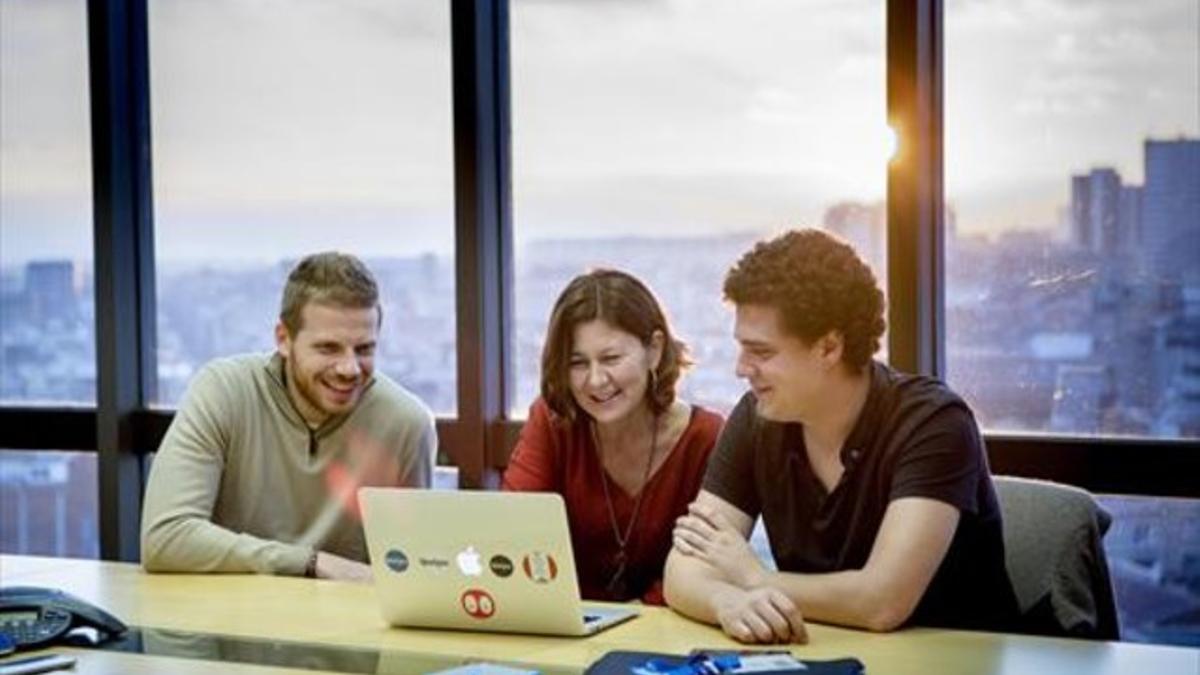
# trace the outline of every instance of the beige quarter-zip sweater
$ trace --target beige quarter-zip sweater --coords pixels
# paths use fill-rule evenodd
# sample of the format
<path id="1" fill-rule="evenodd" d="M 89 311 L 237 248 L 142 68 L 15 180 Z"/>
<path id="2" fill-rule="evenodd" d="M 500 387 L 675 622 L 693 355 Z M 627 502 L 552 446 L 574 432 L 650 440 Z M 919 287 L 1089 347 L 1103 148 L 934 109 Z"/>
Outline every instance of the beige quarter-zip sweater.
<path id="1" fill-rule="evenodd" d="M 327 420 L 321 427 L 311 431 L 288 396 L 283 377 L 283 359 L 278 355 L 256 354 L 217 359 L 197 373 L 153 461 L 144 501 L 141 536 L 142 565 L 149 572 L 250 572 L 302 575 L 314 549 L 365 562 L 367 554 L 356 498 L 357 488 L 364 485 L 428 487 L 437 446 L 433 415 L 415 396 L 382 374 L 376 374 L 351 413 Z"/>

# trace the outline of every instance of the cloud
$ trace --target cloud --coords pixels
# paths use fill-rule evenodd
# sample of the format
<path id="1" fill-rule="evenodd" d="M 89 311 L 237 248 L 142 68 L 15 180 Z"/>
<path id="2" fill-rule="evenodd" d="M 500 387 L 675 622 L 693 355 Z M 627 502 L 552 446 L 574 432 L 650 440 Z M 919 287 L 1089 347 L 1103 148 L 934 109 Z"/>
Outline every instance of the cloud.
<path id="1" fill-rule="evenodd" d="M 748 5 L 720 0 L 615 0 L 568 3 L 545 0 L 515 0 L 511 7 L 514 164 L 522 200 L 544 200 L 556 223 L 590 195 L 629 194 L 623 221 L 643 207 L 655 222 L 699 222 L 692 212 L 744 213 L 752 221 L 779 213 L 808 214 L 876 182 L 875 128 L 884 117 L 884 5 L 874 0 L 771 0 Z M 331 214 L 353 203 L 390 220 L 414 212 L 424 218 L 449 208 L 452 144 L 448 3 L 315 0 L 157 0 L 150 2 L 155 192 L 162 222 L 199 222 L 215 211 L 286 223 L 297 213 Z M 1196 0 L 959 0 L 946 4 L 947 185 L 976 194 L 1036 170 L 1058 182 L 1080 167 L 1113 163 L 1126 177 L 1140 174 L 1140 139 L 1145 134 L 1200 133 Z M 54 219 L 32 207 L 68 194 L 85 204 L 89 198 L 84 2 L 0 0 L 1 184 L 6 202 L 21 198 L 22 229 Z M 538 202 L 517 203 L 518 219 L 539 211 Z M 969 201 L 960 209 L 968 225 L 972 211 Z"/>

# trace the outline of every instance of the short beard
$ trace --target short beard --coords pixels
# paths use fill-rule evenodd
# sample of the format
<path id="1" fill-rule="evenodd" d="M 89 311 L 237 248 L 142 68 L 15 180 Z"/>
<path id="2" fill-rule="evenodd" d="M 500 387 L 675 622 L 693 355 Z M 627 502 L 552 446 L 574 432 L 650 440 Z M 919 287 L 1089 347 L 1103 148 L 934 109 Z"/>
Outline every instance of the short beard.
<path id="1" fill-rule="evenodd" d="M 285 369 L 289 382 L 293 385 L 296 392 L 303 401 L 308 411 L 317 413 L 322 416 L 321 423 L 332 415 L 320 403 L 314 400 L 312 393 L 307 384 L 303 379 L 298 376 L 292 359 L 285 359 Z M 301 415 L 304 418 L 304 410 L 300 409 Z"/>

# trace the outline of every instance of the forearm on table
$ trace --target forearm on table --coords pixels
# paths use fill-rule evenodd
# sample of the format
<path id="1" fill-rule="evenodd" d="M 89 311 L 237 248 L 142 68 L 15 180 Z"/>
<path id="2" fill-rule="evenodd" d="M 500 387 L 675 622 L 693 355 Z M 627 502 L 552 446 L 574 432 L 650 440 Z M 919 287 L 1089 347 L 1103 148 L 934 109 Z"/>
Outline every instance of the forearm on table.
<path id="1" fill-rule="evenodd" d="M 673 549 L 666 560 L 663 588 L 664 598 L 669 606 L 676 611 L 697 620 L 712 624 L 718 623 L 717 603 L 723 595 L 738 590 L 736 586 L 720 578 L 720 574 L 711 566 L 696 557 L 685 555 Z"/>
<path id="2" fill-rule="evenodd" d="M 235 532 L 198 517 L 163 518 L 148 525 L 142 539 L 142 565 L 149 572 L 248 572 L 293 575 L 304 575 L 312 551 L 311 547 L 265 539 Z"/>
<path id="3" fill-rule="evenodd" d="M 890 631 L 902 624 L 911 613 L 913 608 L 896 599 L 897 595 L 890 591 L 885 579 L 871 573 L 866 569 L 817 574 L 807 574 L 783 572 L 765 572 L 758 585 L 772 587 L 784 593 L 798 605 L 806 620 L 867 629 L 874 631 Z"/>

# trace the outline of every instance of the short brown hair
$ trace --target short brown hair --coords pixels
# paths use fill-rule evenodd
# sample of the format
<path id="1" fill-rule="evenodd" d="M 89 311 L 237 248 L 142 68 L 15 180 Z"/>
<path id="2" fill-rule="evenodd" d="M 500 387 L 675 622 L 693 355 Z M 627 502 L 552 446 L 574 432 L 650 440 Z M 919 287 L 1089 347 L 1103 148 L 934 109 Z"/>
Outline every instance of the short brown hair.
<path id="1" fill-rule="evenodd" d="M 290 335 L 296 335 L 303 325 L 302 310 L 310 302 L 365 309 L 378 308 L 382 319 L 377 283 L 369 270 L 356 256 L 332 251 L 310 255 L 302 259 L 290 272 L 283 291 L 280 318 Z"/>
<path id="2" fill-rule="evenodd" d="M 884 297 L 871 270 L 850 245 L 823 231 L 814 229 L 791 230 L 770 240 L 759 242 L 727 272 L 723 290 L 726 300 L 738 305 L 762 305 L 776 308 L 780 314 L 786 331 L 810 344 L 832 331 L 840 333 L 844 342 L 842 362 L 855 369 L 863 368 L 879 348 L 880 338 L 885 330 Z"/>
<path id="3" fill-rule="evenodd" d="M 656 330 L 661 332 L 664 338 L 662 355 L 651 381 L 654 387 L 647 392 L 650 408 L 656 415 L 666 411 L 675 400 L 677 384 L 683 370 L 692 363 L 687 354 L 687 345 L 674 337 L 662 307 L 648 287 L 631 274 L 611 269 L 597 269 L 574 278 L 559 296 L 553 308 L 542 354 L 541 394 L 551 410 L 569 422 L 574 422 L 582 413 L 570 391 L 569 368 L 576 326 L 598 319 L 634 336 L 648 347 Z"/>

